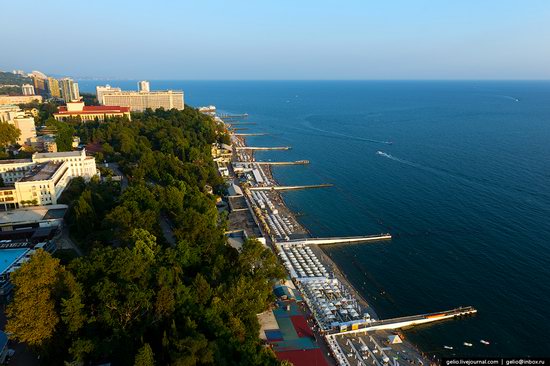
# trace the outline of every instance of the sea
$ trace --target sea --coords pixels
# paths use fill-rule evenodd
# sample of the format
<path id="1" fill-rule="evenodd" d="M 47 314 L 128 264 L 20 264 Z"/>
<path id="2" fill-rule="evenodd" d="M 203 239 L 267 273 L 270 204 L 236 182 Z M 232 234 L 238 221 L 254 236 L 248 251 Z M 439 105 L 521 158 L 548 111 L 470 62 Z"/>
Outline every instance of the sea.
<path id="1" fill-rule="evenodd" d="M 310 160 L 310 165 L 274 167 L 274 176 L 280 184 L 304 184 L 333 183 L 331 188 L 283 193 L 287 205 L 297 213 L 299 221 L 316 237 L 363 235 L 390 232 L 392 241 L 364 244 L 328 246 L 324 248 L 353 284 L 374 307 L 381 318 L 394 317 L 440 311 L 471 304 L 479 311 L 476 315 L 405 330 L 405 336 L 427 354 L 441 357 L 464 356 L 493 356 L 504 357 L 550 356 L 550 81 L 151 81 L 151 89 L 184 89 L 186 103 L 193 106 L 213 105 L 228 113 L 248 113 L 248 132 L 266 132 L 269 136 L 249 137 L 248 144 L 259 146 L 291 146 L 292 150 L 259 152 L 256 158 L 264 160 Z M 81 91 L 94 92 L 95 86 L 107 83 L 127 89 L 137 89 L 136 81 L 94 81 L 80 80 Z"/>

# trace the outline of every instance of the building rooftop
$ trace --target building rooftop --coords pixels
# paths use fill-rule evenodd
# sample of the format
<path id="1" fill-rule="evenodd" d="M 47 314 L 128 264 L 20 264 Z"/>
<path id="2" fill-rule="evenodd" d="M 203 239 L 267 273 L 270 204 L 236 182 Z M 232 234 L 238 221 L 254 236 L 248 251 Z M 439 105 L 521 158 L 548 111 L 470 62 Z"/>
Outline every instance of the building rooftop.
<path id="1" fill-rule="evenodd" d="M 53 219 L 60 216 L 59 210 L 65 210 L 69 207 L 67 205 L 59 204 L 58 205 L 38 206 L 31 207 L 12 210 L 6 211 L 0 211 L 0 225 L 8 224 L 13 225 L 20 223 L 37 222 L 42 220 Z M 53 210 L 55 217 L 51 217 L 48 213 Z"/>
<path id="2" fill-rule="evenodd" d="M 37 153 L 33 154 L 33 158 L 35 159 L 40 158 L 50 158 L 52 159 L 66 157 L 78 157 L 82 155 L 84 151 L 84 155 L 85 154 L 85 150 L 76 150 L 78 151 L 67 151 L 63 152 L 47 153 Z"/>
<path id="3" fill-rule="evenodd" d="M 30 159 L 13 159 L 9 160 L 0 160 L 0 164 L 15 164 L 28 163 L 32 163 L 32 160 Z"/>
<path id="4" fill-rule="evenodd" d="M 183 93 L 183 90 L 162 90 L 144 91 L 128 90 L 126 91 L 111 91 L 104 94 L 102 95 L 106 96 L 115 95 L 136 94 L 151 94 L 172 93 Z"/>
<path id="5" fill-rule="evenodd" d="M 19 182 L 38 181 L 42 181 L 50 179 L 56 172 L 65 162 L 49 162 L 45 163 L 39 164 L 32 168 L 23 178 L 19 180 Z"/>

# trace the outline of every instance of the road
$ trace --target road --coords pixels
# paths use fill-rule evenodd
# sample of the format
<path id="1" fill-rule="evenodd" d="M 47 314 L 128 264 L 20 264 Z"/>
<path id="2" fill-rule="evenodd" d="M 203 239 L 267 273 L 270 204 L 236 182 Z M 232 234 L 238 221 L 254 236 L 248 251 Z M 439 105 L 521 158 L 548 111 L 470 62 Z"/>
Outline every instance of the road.
<path id="1" fill-rule="evenodd" d="M 163 235 L 166 240 L 170 245 L 175 246 L 176 244 L 176 239 L 173 233 L 173 231 L 172 226 L 169 219 L 162 214 L 161 213 L 159 220 L 160 225 Z"/>
<path id="2" fill-rule="evenodd" d="M 110 163 L 98 164 L 101 167 L 106 168 L 112 170 L 114 175 L 116 176 L 120 176 L 121 178 L 121 190 L 123 191 L 127 188 L 129 183 L 127 178 L 122 172 L 118 163 L 114 162 L 108 162 Z"/>

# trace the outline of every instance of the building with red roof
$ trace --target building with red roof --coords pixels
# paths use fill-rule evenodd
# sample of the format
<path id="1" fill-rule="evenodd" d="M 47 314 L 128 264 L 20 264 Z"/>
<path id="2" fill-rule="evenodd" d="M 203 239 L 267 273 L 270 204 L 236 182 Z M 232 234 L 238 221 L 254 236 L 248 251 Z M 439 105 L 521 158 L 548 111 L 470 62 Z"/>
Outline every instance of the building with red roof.
<path id="1" fill-rule="evenodd" d="M 104 121 L 108 118 L 117 117 L 125 117 L 131 120 L 130 111 L 130 107 L 116 106 L 85 106 L 84 102 L 80 101 L 76 102 L 68 102 L 65 106 L 61 106 L 58 108 L 58 112 L 53 114 L 55 119 L 61 121 L 70 118 L 79 118 L 83 121 Z"/>

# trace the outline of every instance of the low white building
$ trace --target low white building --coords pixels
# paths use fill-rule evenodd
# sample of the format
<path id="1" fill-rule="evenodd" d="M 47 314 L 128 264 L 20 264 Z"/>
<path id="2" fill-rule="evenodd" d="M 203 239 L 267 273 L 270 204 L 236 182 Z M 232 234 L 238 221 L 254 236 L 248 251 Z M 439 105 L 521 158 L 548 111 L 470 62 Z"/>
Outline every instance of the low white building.
<path id="1" fill-rule="evenodd" d="M 79 151 L 48 153 L 34 153 L 31 159 L 0 160 L 0 176 L 7 186 L 0 189 L 0 208 L 16 208 L 27 205 L 44 205 L 57 204 L 57 200 L 72 178 L 77 177 L 82 177 L 87 181 L 97 174 L 97 170 L 94 158 L 86 155 L 85 150 Z"/>
<path id="2" fill-rule="evenodd" d="M 51 162 L 37 164 L 31 168 L 23 178 L 15 182 L 16 197 L 19 205 L 44 205 L 57 204 L 57 201 L 68 184 L 71 178 L 70 171 L 69 162 L 65 161 L 56 162 L 50 161 Z"/>
<path id="3" fill-rule="evenodd" d="M 53 161 L 54 162 L 68 162 L 70 177 L 82 177 L 87 181 L 97 174 L 97 170 L 95 160 L 95 158 L 91 156 L 87 156 L 85 149 L 79 151 L 75 151 L 51 153 L 34 153 L 31 160 L 36 163 L 41 163 Z"/>

